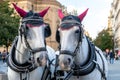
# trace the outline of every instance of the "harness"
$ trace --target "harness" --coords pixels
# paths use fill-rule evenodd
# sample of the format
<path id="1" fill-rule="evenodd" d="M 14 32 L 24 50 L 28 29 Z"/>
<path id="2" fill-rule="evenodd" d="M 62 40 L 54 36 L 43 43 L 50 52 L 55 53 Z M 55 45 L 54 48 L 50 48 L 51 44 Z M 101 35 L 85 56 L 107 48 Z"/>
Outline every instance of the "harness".
<path id="1" fill-rule="evenodd" d="M 37 68 L 37 66 L 33 67 L 32 63 L 27 62 L 23 64 L 18 64 L 17 61 L 16 62 L 14 55 L 15 57 L 15 52 L 18 39 L 18 37 L 16 37 L 13 43 L 10 54 L 8 58 L 8 62 L 7 62 L 9 67 L 13 70 L 20 73 L 30 72 Z"/>
<path id="2" fill-rule="evenodd" d="M 105 64 L 103 59 L 100 53 L 99 52 L 92 43 L 92 41 L 91 43 L 89 39 L 88 41 L 88 38 L 85 36 L 87 40 L 88 44 L 89 48 L 89 57 L 87 61 L 82 65 L 77 65 L 74 61 L 70 71 L 67 71 L 67 76 L 64 76 L 66 77 L 62 80 L 68 80 L 72 75 L 77 76 L 77 77 L 86 75 L 90 73 L 96 68 L 99 70 L 102 76 L 102 78 L 104 78 L 106 80 L 105 74 L 104 69 L 105 71 L 105 67 L 104 63 Z M 77 43 L 75 50 L 73 51 L 75 52 L 71 52 L 67 50 L 63 50 L 61 51 L 60 49 L 60 54 L 64 54 L 69 55 L 73 57 L 75 57 L 77 52 L 78 52 L 80 44 L 81 44 L 83 36 L 83 31 L 82 29 L 80 20 L 77 18 L 75 17 L 77 16 L 73 16 L 69 15 L 71 16 L 66 16 L 66 17 L 62 19 L 62 23 L 60 24 L 60 28 L 63 29 L 68 29 L 74 26 L 78 26 L 79 28 L 80 33 L 79 31 L 78 45 Z M 97 58 L 96 54 L 97 56 L 96 52 L 100 55 L 103 65 L 103 71 L 100 67 L 100 66 L 97 62 Z M 56 35 L 56 39 L 60 46 L 60 35 L 58 30 L 57 29 Z M 58 62 L 56 62 L 57 65 Z M 57 61 L 59 60 L 55 60 Z M 65 72 L 64 70 L 63 72 Z"/>
<path id="3" fill-rule="evenodd" d="M 95 47 L 88 39 L 87 37 L 87 39 L 89 47 L 89 57 L 87 61 L 82 65 L 78 65 L 74 63 L 76 62 L 73 63 L 73 67 L 72 65 L 70 72 L 69 70 L 68 73 L 66 77 L 65 76 L 64 80 L 68 80 L 72 75 L 77 76 L 77 77 L 86 75 L 92 72 L 96 67 L 96 63 L 92 62 L 94 61 L 98 61 L 97 60 L 95 52 Z M 77 52 L 79 47 L 76 47 L 75 52 Z M 73 55 L 70 56 L 72 56 L 74 57 L 75 56 L 77 56 L 75 55 L 73 56 Z M 68 53 L 70 52 L 66 53 L 66 54 L 70 54 Z M 64 54 L 64 53 L 65 52 L 61 53 Z M 78 46 L 79 46 L 79 45 L 78 44 Z"/>
<path id="4" fill-rule="evenodd" d="M 78 76 L 77 77 L 86 75 L 90 73 L 96 68 L 99 70 L 102 76 L 102 78 L 106 80 L 105 71 L 104 73 L 105 69 L 105 65 L 103 64 L 105 64 L 101 55 L 99 51 L 99 50 L 96 49 L 93 43 L 88 40 L 88 38 L 86 38 L 89 46 L 89 57 L 87 61 L 82 65 L 78 65 L 74 63 L 72 67 L 71 66 L 71 70 L 66 73 L 68 73 L 67 76 L 65 76 L 64 80 L 68 80 L 70 77 L 74 75 L 74 76 Z M 103 70 L 102 70 L 97 62 L 97 60 L 96 51 L 98 53 L 102 61 L 103 65 Z M 70 54 L 70 52 L 68 51 L 61 51 L 60 54 L 64 54 L 74 56 L 72 57 L 76 56 L 76 54 Z M 78 44 L 74 52 L 75 53 L 78 51 L 79 45 L 80 44 Z M 58 63 L 57 61 L 56 63 Z"/>
<path id="5" fill-rule="evenodd" d="M 16 48 L 18 40 L 18 37 L 16 37 L 14 41 L 11 49 L 10 54 L 8 58 L 8 62 L 7 62 L 9 67 L 16 72 L 20 73 L 20 80 L 25 80 L 29 80 L 27 76 L 29 76 L 29 72 L 31 72 L 37 68 L 38 68 L 37 65 L 33 64 L 35 63 L 34 57 L 34 53 L 35 55 L 36 53 L 41 51 L 45 51 L 47 52 L 46 48 L 46 44 L 45 42 L 45 47 L 32 48 L 30 45 L 30 44 L 27 40 L 27 30 L 28 28 L 27 24 L 30 24 L 35 26 L 44 24 L 47 25 L 45 29 L 45 33 L 48 33 L 44 35 L 46 36 L 44 37 L 47 37 L 51 35 L 51 32 L 48 24 L 46 22 L 45 24 L 42 17 L 40 17 L 39 13 L 33 13 L 31 10 L 28 14 L 27 12 L 27 15 L 22 19 L 20 28 L 19 29 L 20 34 L 21 38 L 21 42 L 22 42 L 22 38 L 24 38 L 24 41 L 27 48 L 30 54 L 30 56 L 29 60 L 22 64 L 17 63 L 16 59 L 14 58 L 16 49 L 18 51 L 18 53 L 22 53 L 18 50 Z M 52 63 L 49 59 L 48 57 L 48 65 L 45 66 L 43 74 L 44 75 L 41 80 L 46 80 L 46 79 L 48 76 L 50 72 L 50 66 Z M 26 76 L 24 79 L 23 78 L 22 74 L 24 74 L 25 72 Z"/>
<path id="6" fill-rule="evenodd" d="M 28 61 L 23 64 L 16 63 L 18 62 L 16 61 L 14 55 L 15 57 L 15 53 L 17 42 L 18 42 L 18 38 L 17 36 L 13 42 L 13 45 L 12 45 L 10 53 L 8 59 L 7 63 L 10 68 L 14 71 L 19 73 L 20 75 L 20 80 L 26 80 L 27 80 L 27 76 L 28 77 L 30 72 L 31 72 L 37 68 L 38 67 L 34 65 L 33 67 L 33 63 Z M 48 60 L 48 62 L 49 64 L 45 66 L 42 76 L 41 80 L 46 80 L 47 78 L 51 79 L 50 65 L 52 64 L 53 60 L 52 61 Z M 24 74 L 25 72 L 26 76 L 24 79 L 22 79 L 22 74 Z"/>
<path id="7" fill-rule="evenodd" d="M 96 51 L 99 55 L 102 61 L 103 69 L 104 70 L 102 70 L 97 62 L 94 61 L 94 63 L 96 63 L 96 65 L 101 74 L 103 79 L 106 80 L 107 80 L 107 78 L 104 71 L 105 71 L 105 63 L 99 51 L 100 50 L 95 49 Z"/>
<path id="8" fill-rule="evenodd" d="M 18 62 L 16 61 L 14 55 L 15 57 L 15 52 L 18 39 L 18 38 L 17 36 L 13 42 L 13 44 L 9 55 L 7 63 L 10 68 L 16 72 L 20 73 L 20 80 L 22 80 L 22 73 L 26 73 L 26 78 L 23 80 L 26 80 L 27 76 L 27 73 L 31 72 L 37 68 L 37 66 L 33 66 L 33 64 L 29 62 L 26 62 L 23 64 L 16 63 Z"/>
<path id="9" fill-rule="evenodd" d="M 90 73 L 95 69 L 96 65 L 93 61 L 97 61 L 96 58 L 95 50 L 95 46 L 87 39 L 89 47 L 89 57 L 87 61 L 82 65 L 76 65 L 74 62 L 75 67 L 73 69 L 74 73 L 72 74 L 75 76 L 81 76 L 86 75 Z"/>

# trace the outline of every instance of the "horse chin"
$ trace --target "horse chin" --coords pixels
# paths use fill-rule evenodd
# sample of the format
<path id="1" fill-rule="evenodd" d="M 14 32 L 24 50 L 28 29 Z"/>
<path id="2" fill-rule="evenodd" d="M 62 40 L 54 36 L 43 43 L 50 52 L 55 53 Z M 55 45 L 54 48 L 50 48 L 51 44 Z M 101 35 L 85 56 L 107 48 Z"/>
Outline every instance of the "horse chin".
<path id="1" fill-rule="evenodd" d="M 45 59 L 41 59 L 43 60 L 37 61 L 37 65 L 40 66 L 46 66 L 47 64 L 47 60 Z"/>
<path id="2" fill-rule="evenodd" d="M 72 68 L 68 65 L 61 64 L 60 66 L 61 70 L 68 71 Z"/>
<path id="3" fill-rule="evenodd" d="M 72 70 L 70 69 L 72 68 L 68 67 L 67 68 L 63 67 L 65 68 L 61 67 L 61 70 L 66 71 Z"/>

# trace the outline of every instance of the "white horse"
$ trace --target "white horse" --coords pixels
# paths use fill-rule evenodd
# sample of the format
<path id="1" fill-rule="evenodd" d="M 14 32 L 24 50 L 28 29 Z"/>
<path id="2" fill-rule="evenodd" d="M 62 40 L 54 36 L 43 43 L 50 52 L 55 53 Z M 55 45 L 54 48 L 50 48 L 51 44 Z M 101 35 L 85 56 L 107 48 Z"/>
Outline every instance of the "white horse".
<path id="1" fill-rule="evenodd" d="M 46 47 L 46 43 L 45 38 L 50 36 L 51 33 L 49 25 L 45 23 L 44 22 L 42 17 L 46 14 L 49 8 L 46 9 L 38 13 L 33 13 L 32 11 L 28 12 L 26 12 L 17 6 L 13 3 L 13 5 L 16 10 L 22 18 L 21 23 L 19 29 L 19 34 L 14 41 L 11 50 L 11 52 L 8 58 L 8 79 L 11 80 L 42 80 L 51 79 L 52 73 L 54 69 L 54 66 L 50 65 L 54 62 L 55 56 L 54 52 L 55 52 L 51 47 L 47 46 Z"/>
<path id="2" fill-rule="evenodd" d="M 72 15 L 64 16 L 61 10 L 58 10 L 58 14 L 59 16 L 62 20 L 60 25 L 57 31 L 56 36 L 56 40 L 59 42 L 60 46 L 58 61 L 60 68 L 61 71 L 64 71 L 65 75 L 63 75 L 64 80 L 96 80 L 100 80 L 107 79 L 108 67 L 107 62 L 101 50 L 93 44 L 90 41 L 85 35 L 83 32 L 83 29 L 81 23 L 86 14 L 88 10 L 87 8 L 81 15 L 77 16 Z"/>

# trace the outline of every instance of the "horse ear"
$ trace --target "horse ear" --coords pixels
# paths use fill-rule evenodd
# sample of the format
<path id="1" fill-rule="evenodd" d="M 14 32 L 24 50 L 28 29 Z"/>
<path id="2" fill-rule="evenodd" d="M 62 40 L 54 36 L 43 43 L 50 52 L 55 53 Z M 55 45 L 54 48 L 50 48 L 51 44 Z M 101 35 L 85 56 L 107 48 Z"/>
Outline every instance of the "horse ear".
<path id="1" fill-rule="evenodd" d="M 82 23 L 82 21 L 86 15 L 88 11 L 89 8 L 87 8 L 83 13 L 78 16 L 81 21 Z"/>
<path id="2" fill-rule="evenodd" d="M 42 17 L 44 17 L 45 13 L 46 14 L 50 7 L 47 8 L 43 10 L 44 11 L 39 12 L 39 15 Z"/>
<path id="3" fill-rule="evenodd" d="M 63 14 L 61 9 L 58 10 L 58 15 L 60 18 L 61 20 L 64 16 L 64 14 Z"/>
<path id="4" fill-rule="evenodd" d="M 18 13 L 21 17 L 25 17 L 27 13 L 27 12 L 23 10 L 17 6 L 15 5 L 17 4 L 12 3 L 14 7 Z"/>

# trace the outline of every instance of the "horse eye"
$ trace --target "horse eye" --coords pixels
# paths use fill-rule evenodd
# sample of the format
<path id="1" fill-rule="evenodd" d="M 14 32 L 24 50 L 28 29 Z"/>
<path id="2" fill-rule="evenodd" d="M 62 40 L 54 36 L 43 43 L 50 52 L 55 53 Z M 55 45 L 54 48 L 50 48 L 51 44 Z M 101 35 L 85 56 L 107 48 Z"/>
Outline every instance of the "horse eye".
<path id="1" fill-rule="evenodd" d="M 75 25 L 80 25 L 77 23 L 75 23 Z"/>
<path id="2" fill-rule="evenodd" d="M 26 28 L 27 31 L 29 29 L 27 25 Z"/>
<path id="3" fill-rule="evenodd" d="M 76 34 L 80 32 L 81 31 L 77 30 L 75 32 Z"/>

